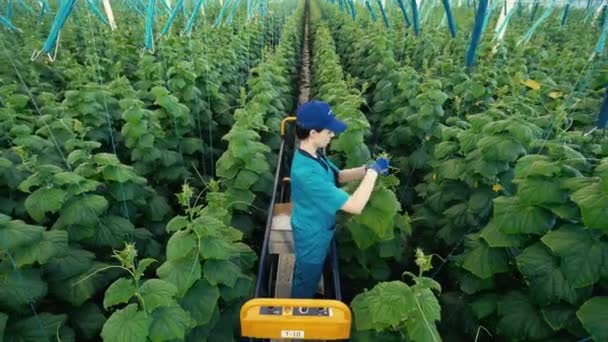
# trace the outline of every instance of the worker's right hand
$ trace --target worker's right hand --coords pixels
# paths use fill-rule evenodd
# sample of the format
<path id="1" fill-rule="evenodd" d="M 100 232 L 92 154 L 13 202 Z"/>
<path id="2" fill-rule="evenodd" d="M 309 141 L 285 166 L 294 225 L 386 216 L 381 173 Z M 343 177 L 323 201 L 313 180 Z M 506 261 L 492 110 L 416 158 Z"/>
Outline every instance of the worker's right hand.
<path id="1" fill-rule="evenodd" d="M 375 162 L 370 165 L 370 168 L 374 170 L 379 174 L 388 175 L 389 165 L 390 164 L 389 160 L 383 157 L 379 157 Z"/>

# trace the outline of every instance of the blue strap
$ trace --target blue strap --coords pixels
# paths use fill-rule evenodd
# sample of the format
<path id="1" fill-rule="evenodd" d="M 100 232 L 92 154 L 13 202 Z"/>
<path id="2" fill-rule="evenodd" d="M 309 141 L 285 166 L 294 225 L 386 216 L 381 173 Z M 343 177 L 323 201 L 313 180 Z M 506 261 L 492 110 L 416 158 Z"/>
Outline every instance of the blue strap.
<path id="1" fill-rule="evenodd" d="M 105 24 L 109 26 L 109 23 L 105 16 L 102 14 L 96 5 L 93 0 L 87 0 L 89 7 L 98 18 Z"/>
<path id="2" fill-rule="evenodd" d="M 534 4 L 534 5 L 529 21 L 532 22 L 534 20 L 537 10 L 539 6 L 539 0 L 536 0 Z"/>
<path id="3" fill-rule="evenodd" d="M 594 55 L 601 55 L 603 51 L 607 35 L 608 35 L 608 20 L 604 20 L 602 32 L 599 38 L 594 51 Z"/>
<path id="4" fill-rule="evenodd" d="M 388 20 L 383 6 L 381 2 L 381 0 L 377 0 L 377 2 L 380 8 L 382 16 L 383 16 L 383 20 L 386 28 L 390 27 L 389 26 Z"/>
<path id="5" fill-rule="evenodd" d="M 68 17 L 72 11 L 77 0 L 64 0 L 61 4 L 53 22 L 49 35 L 46 40 L 40 53 L 48 54 L 52 51 L 56 44 L 58 36 L 60 31 L 63 27 Z"/>
<path id="6" fill-rule="evenodd" d="M 497 7 L 493 6 L 489 6 L 483 23 L 482 30 L 482 34 L 486 30 L 489 20 L 491 17 L 495 8 Z"/>
<path id="7" fill-rule="evenodd" d="M 47 11 L 48 13 L 49 6 L 46 0 L 42 0 L 42 4 L 41 9 L 39 13 L 38 20 L 39 24 L 42 21 L 43 17 L 44 16 Z"/>
<path id="8" fill-rule="evenodd" d="M 456 37 L 456 27 L 452 13 L 450 5 L 449 0 L 442 0 L 445 10 L 448 22 L 448 24 L 451 36 L 454 38 Z"/>
<path id="9" fill-rule="evenodd" d="M 410 27 L 411 25 L 411 23 L 408 15 L 406 9 L 405 5 L 403 1 L 404 0 L 397 0 L 400 8 L 404 17 L 404 19 L 406 23 L 406 27 Z"/>
<path id="10" fill-rule="evenodd" d="M 419 36 L 420 30 L 420 22 L 417 4 L 416 5 L 416 0 L 410 0 L 410 4 L 412 8 L 412 14 L 413 18 L 414 30 L 416 36 Z"/>
<path id="11" fill-rule="evenodd" d="M 235 0 L 233 5 L 231 9 L 227 19 L 227 23 L 230 24 L 232 23 L 233 16 L 235 11 L 239 4 L 240 0 Z"/>
<path id="12" fill-rule="evenodd" d="M 522 16 L 523 10 L 523 6 L 521 2 L 521 0 L 519 0 L 517 3 L 518 10 L 517 8 L 518 13 L 518 17 L 521 18 Z"/>
<path id="13" fill-rule="evenodd" d="M 355 19 L 356 21 L 356 13 L 354 5 L 354 0 L 347 0 L 351 8 L 351 13 L 353 22 Z"/>
<path id="14" fill-rule="evenodd" d="M 194 9 L 190 18 L 184 31 L 184 33 L 190 33 L 195 22 L 200 12 L 200 8 L 203 4 L 203 0 L 197 0 Z"/>
<path id="15" fill-rule="evenodd" d="M 145 16 L 144 14 L 136 4 L 130 0 L 126 0 L 126 1 L 131 7 L 132 8 L 136 11 L 136 13 L 142 17 L 146 17 Z"/>
<path id="16" fill-rule="evenodd" d="M 184 7 L 183 4 L 184 0 L 178 0 L 167 21 L 161 33 L 164 37 L 165 36 L 167 35 L 172 24 L 175 18 L 179 12 Z"/>
<path id="17" fill-rule="evenodd" d="M 1 23 L 11 31 L 16 31 L 18 30 L 4 15 L 3 17 L 0 13 L 0 23 Z"/>
<path id="18" fill-rule="evenodd" d="M 569 11 L 570 6 L 571 4 L 571 0 L 570 0 L 566 6 L 565 7 L 561 22 L 561 27 L 563 27 L 565 25 Z"/>
<path id="19" fill-rule="evenodd" d="M 146 16 L 146 22 L 144 42 L 145 47 L 149 52 L 154 50 L 153 42 L 153 38 L 154 18 L 155 14 L 156 0 L 148 0 L 148 6 Z"/>
<path id="20" fill-rule="evenodd" d="M 476 13 L 474 26 L 470 46 L 466 58 L 466 66 L 470 67 L 474 66 L 476 51 L 480 41 L 483 25 L 485 18 L 486 12 L 488 5 L 488 0 L 480 0 Z"/>
<path id="21" fill-rule="evenodd" d="M 374 22 L 376 21 L 376 17 L 372 7 L 371 6 L 368 0 L 365 0 L 365 4 L 370 13 L 371 16 Z"/>
<path id="22" fill-rule="evenodd" d="M 507 26 L 512 17 L 515 12 L 515 9 L 513 8 L 512 7 L 506 16 L 503 22 L 497 31 L 495 37 L 498 37 Z M 518 4 L 521 4 L 521 1 L 518 1 Z"/>
<path id="23" fill-rule="evenodd" d="M 255 10 L 257 7 L 257 0 L 251 0 L 251 2 L 249 6 L 248 13 L 248 18 L 252 18 L 254 16 Z"/>
<path id="24" fill-rule="evenodd" d="M 541 16 L 530 29 L 529 29 L 520 42 L 521 43 L 522 42 L 527 43 L 531 38 L 533 34 L 542 23 L 543 22 L 550 16 L 554 8 L 552 7 L 548 7 Z"/>
<path id="25" fill-rule="evenodd" d="M 30 6 L 22 0 L 18 0 L 19 4 L 29 12 L 34 15 L 35 15 L 39 14 Z"/>
<path id="26" fill-rule="evenodd" d="M 172 13 L 172 10 L 165 0 L 162 0 L 160 1 L 165 9 L 168 13 Z"/>
<path id="27" fill-rule="evenodd" d="M 343 12 L 343 4 L 342 0 L 338 0 L 338 3 L 340 12 Z"/>
<path id="28" fill-rule="evenodd" d="M 8 0 L 8 2 L 6 14 L 6 20 L 10 23 L 12 16 L 13 9 L 12 8 L 12 0 Z"/>
<path id="29" fill-rule="evenodd" d="M 217 27 L 221 24 L 223 17 L 225 11 L 228 5 L 230 4 L 231 0 L 226 0 L 223 4 L 223 5 L 218 15 L 214 24 L 215 27 Z"/>

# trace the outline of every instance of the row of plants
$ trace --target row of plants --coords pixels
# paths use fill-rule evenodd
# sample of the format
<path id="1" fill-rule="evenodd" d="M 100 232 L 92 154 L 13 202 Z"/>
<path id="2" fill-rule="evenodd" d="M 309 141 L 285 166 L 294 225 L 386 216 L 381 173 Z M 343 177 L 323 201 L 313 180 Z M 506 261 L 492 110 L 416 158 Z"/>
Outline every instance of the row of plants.
<path id="1" fill-rule="evenodd" d="M 353 340 L 366 341 L 381 339 L 398 341 L 406 339 L 417 341 L 440 340 L 435 321 L 440 320 L 440 307 L 433 291 L 441 291 L 440 284 L 421 274 L 430 269 L 430 259 L 418 249 L 417 254 L 420 271 L 418 275 L 407 273 L 413 282 L 411 286 L 401 281 L 381 282 L 369 290 L 357 294 L 350 303 L 354 313 Z M 393 189 L 400 183 L 395 175 L 380 176 L 368 204 L 361 215 L 342 217 L 337 239 L 342 271 L 345 276 L 352 279 L 371 278 L 375 280 L 387 280 L 390 274 L 389 260 L 403 261 L 404 257 L 404 244 L 411 232 L 408 214 L 403 212 Z M 321 17 L 319 5 L 314 2 L 311 6 L 312 58 L 312 88 L 313 96 L 329 102 L 337 116 L 349 125 L 348 130 L 336 138 L 331 147 L 336 163 L 343 168 L 357 167 L 369 162 L 371 155 L 364 139 L 370 134 L 370 124 L 360 109 L 364 101 L 360 91 L 354 88 L 345 77 L 327 24 Z M 348 184 L 347 188 L 351 193 L 357 185 Z"/>
<path id="2" fill-rule="evenodd" d="M 1 214 L 0 235 L 0 337 L 10 341 L 59 339 L 63 341 L 132 338 L 138 340 L 230 340 L 237 332 L 239 303 L 250 295 L 255 254 L 243 241 L 243 232 L 233 228 L 229 199 L 213 181 L 215 162 L 223 149 L 221 138 L 232 124 L 232 110 L 243 101 L 238 94 L 247 92 L 249 71 L 264 59 L 265 47 L 272 37 L 265 33 L 266 21 L 275 20 L 274 29 L 281 31 L 283 20 L 268 17 L 246 23 L 244 16 L 237 25 L 214 28 L 206 22 L 188 38 L 173 34 L 159 40 L 155 53 L 140 55 L 135 40 L 143 35 L 143 24 L 112 32 L 98 26 L 90 12 L 74 11 L 71 25 L 63 30 L 57 58 L 52 64 L 42 57 L 30 63 L 31 51 L 39 46 L 51 23 L 45 21 L 33 26 L 28 34 L 0 33 L 7 62 L 0 67 L 0 209 Z M 27 18 L 13 17 L 15 24 L 23 28 Z"/>
<path id="3" fill-rule="evenodd" d="M 606 303 L 606 276 L 603 271 L 606 242 L 605 225 L 598 213 L 608 210 L 608 203 L 601 189 L 607 142 L 602 133 L 585 134 L 595 123 L 606 74 L 602 72 L 605 58 L 586 64 L 584 51 L 591 51 L 599 33 L 596 27 L 572 24 L 573 33 L 563 30 L 553 16 L 544 30 L 536 32 L 528 46 L 516 46 L 516 36 L 528 23 L 513 21 L 512 33 L 494 55 L 492 36 L 486 35 L 481 43 L 476 68 L 471 71 L 459 66 L 470 27 L 459 26 L 460 39 L 452 40 L 446 31 L 424 31 L 419 38 L 407 27 L 386 30 L 378 23 L 363 19 L 353 23 L 351 17 L 328 5 L 323 12 L 330 22 L 345 68 L 367 85 L 367 115 L 376 130 L 371 141 L 398 158 L 406 189 L 402 189 L 400 198 L 404 206 L 412 211 L 413 236 L 424 248 L 449 258 L 434 274 L 443 285 L 441 335 L 447 339 L 467 339 L 477 335 L 482 327 L 491 333 L 508 339 L 583 338 L 605 339 L 606 331 L 599 326 Z M 461 12 L 456 12 L 457 23 L 473 22 Z M 581 260 L 594 260 L 592 270 L 581 264 Z M 572 22 L 585 13 L 572 13 Z"/>

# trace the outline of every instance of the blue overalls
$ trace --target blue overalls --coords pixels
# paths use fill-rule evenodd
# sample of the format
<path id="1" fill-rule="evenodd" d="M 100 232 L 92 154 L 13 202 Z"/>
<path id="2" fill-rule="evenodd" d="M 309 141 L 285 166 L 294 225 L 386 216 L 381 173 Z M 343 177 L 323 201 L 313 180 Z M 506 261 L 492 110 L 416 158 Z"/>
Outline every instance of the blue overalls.
<path id="1" fill-rule="evenodd" d="M 291 298 L 313 298 L 322 274 L 324 264 L 335 230 L 336 212 L 345 204 L 349 197 L 348 193 L 338 187 L 338 175 L 340 171 L 333 163 L 320 154 L 315 158 L 305 151 L 298 149 L 294 156 L 291 169 L 291 198 L 293 206 L 291 222 L 295 249 L 295 265 Z"/>

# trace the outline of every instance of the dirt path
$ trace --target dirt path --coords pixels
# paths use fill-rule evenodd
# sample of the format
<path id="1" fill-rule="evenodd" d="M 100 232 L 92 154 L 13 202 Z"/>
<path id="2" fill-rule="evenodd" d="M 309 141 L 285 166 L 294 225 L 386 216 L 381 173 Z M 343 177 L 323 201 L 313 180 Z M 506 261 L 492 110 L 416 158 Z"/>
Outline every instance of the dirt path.
<path id="1" fill-rule="evenodd" d="M 309 38 L 309 8 L 307 5 L 305 11 L 304 33 L 303 37 L 302 60 L 302 64 L 300 76 L 300 93 L 299 97 L 298 104 L 302 104 L 310 100 L 310 61 Z"/>

